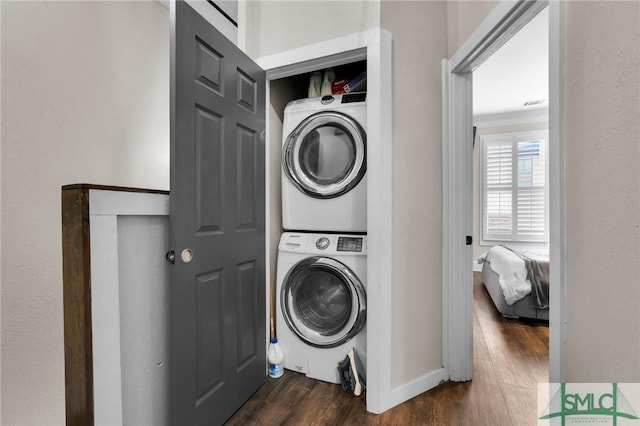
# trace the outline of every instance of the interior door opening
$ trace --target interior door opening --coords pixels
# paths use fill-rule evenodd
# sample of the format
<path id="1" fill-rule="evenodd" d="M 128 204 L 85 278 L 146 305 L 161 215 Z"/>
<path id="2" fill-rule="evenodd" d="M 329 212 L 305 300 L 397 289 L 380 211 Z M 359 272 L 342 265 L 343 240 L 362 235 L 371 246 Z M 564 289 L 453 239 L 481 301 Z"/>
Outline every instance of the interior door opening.
<path id="1" fill-rule="evenodd" d="M 502 383 L 505 376 L 501 369 L 518 371 L 517 380 L 521 392 L 535 399 L 536 384 L 549 381 L 549 321 L 548 298 L 549 268 L 548 171 L 549 115 L 548 111 L 549 87 L 548 8 L 545 8 L 473 72 L 473 216 L 474 236 L 473 255 L 474 365 L 483 369 L 482 359 L 500 360 L 497 373 Z M 521 255 L 545 262 L 543 280 L 537 288 L 533 277 L 529 276 Z M 536 290 L 542 290 L 544 301 L 536 305 Z M 506 273 L 518 274 L 518 281 L 507 278 Z"/>
<path id="2" fill-rule="evenodd" d="M 564 343 L 566 310 L 565 285 L 565 243 L 564 142 L 562 138 L 563 122 L 563 51 L 562 34 L 564 7 L 562 3 L 541 1 L 512 3 L 504 1 L 499 3 L 480 26 L 451 58 L 443 61 L 443 79 L 445 128 L 443 138 L 444 177 L 443 232 L 444 283 L 443 292 L 446 306 L 445 317 L 446 328 L 445 355 L 451 380 L 463 381 L 472 379 L 473 349 L 473 293 L 469 288 L 472 281 L 472 248 L 459 243 L 473 231 L 472 216 L 472 152 L 470 145 L 473 124 L 472 109 L 473 88 L 472 73 L 489 57 L 545 8 L 549 10 L 548 28 L 549 88 L 548 92 L 549 118 L 549 162 L 548 166 L 549 190 L 549 257 L 553 266 L 549 272 L 549 320 L 549 381 L 563 382 L 565 357 Z"/>

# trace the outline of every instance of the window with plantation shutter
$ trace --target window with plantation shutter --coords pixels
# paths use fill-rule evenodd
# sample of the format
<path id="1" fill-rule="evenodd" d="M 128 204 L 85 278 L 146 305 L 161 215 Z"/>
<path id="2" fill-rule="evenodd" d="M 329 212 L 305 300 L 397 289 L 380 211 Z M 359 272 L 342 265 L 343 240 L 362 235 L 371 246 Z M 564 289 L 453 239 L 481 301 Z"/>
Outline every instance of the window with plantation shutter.
<path id="1" fill-rule="evenodd" d="M 499 241 L 543 242 L 548 240 L 547 222 L 547 193 L 547 132 L 530 132 L 526 133 L 481 136 L 482 168 L 482 240 L 489 243 Z"/>

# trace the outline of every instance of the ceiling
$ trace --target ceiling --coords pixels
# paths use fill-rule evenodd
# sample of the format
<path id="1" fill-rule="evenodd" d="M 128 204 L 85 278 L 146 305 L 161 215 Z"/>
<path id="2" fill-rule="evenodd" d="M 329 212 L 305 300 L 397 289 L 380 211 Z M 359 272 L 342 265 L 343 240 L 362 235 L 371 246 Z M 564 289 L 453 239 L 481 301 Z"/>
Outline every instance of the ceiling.
<path id="1" fill-rule="evenodd" d="M 474 116 L 524 111 L 548 108 L 548 8 L 545 8 L 494 54 L 473 72 L 473 110 Z M 525 102 L 543 100 L 543 104 L 524 106 Z"/>

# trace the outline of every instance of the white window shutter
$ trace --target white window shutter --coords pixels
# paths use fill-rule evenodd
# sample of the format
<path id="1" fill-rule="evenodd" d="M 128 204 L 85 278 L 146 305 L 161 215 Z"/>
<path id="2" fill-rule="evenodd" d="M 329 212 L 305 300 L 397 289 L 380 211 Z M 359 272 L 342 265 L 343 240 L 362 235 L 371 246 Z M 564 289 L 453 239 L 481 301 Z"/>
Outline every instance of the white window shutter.
<path id="1" fill-rule="evenodd" d="M 513 142 L 511 137 L 494 139 L 484 145 L 485 159 L 484 175 L 485 189 L 485 218 L 484 229 L 486 235 L 495 235 L 505 237 L 511 236 L 513 232 L 513 201 L 512 197 L 513 169 Z"/>
<path id="2" fill-rule="evenodd" d="M 489 241 L 545 241 L 547 234 L 546 226 L 547 202 L 546 177 L 547 173 L 546 136 L 545 132 L 482 136 L 482 180 L 483 214 L 482 239 Z"/>
<path id="3" fill-rule="evenodd" d="M 546 173 L 545 140 L 526 140 L 517 142 L 517 152 L 518 174 L 516 195 L 517 201 L 517 227 L 516 232 L 518 239 L 545 238 L 545 177 Z"/>

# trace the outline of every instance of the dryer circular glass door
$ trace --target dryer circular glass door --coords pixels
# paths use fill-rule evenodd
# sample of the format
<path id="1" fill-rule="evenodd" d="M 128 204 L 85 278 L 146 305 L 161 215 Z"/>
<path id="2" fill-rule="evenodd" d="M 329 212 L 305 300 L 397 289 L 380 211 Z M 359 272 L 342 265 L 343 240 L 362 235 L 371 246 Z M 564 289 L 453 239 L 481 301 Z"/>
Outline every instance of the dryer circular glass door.
<path id="1" fill-rule="evenodd" d="M 286 174 L 291 181 L 298 189 L 314 198 L 331 198 L 339 196 L 347 192 L 359 183 L 366 171 L 366 132 L 358 122 L 349 116 L 335 111 L 324 111 L 309 116 L 299 124 L 287 138 L 283 147 L 283 167 Z"/>
<path id="2" fill-rule="evenodd" d="M 355 274 L 344 264 L 334 259 L 323 257 L 309 257 L 295 264 L 285 277 L 281 290 L 280 299 L 283 318 L 290 329 L 304 342 L 315 347 L 336 347 L 346 342 L 363 329 L 366 318 L 366 296 L 364 286 Z"/>

